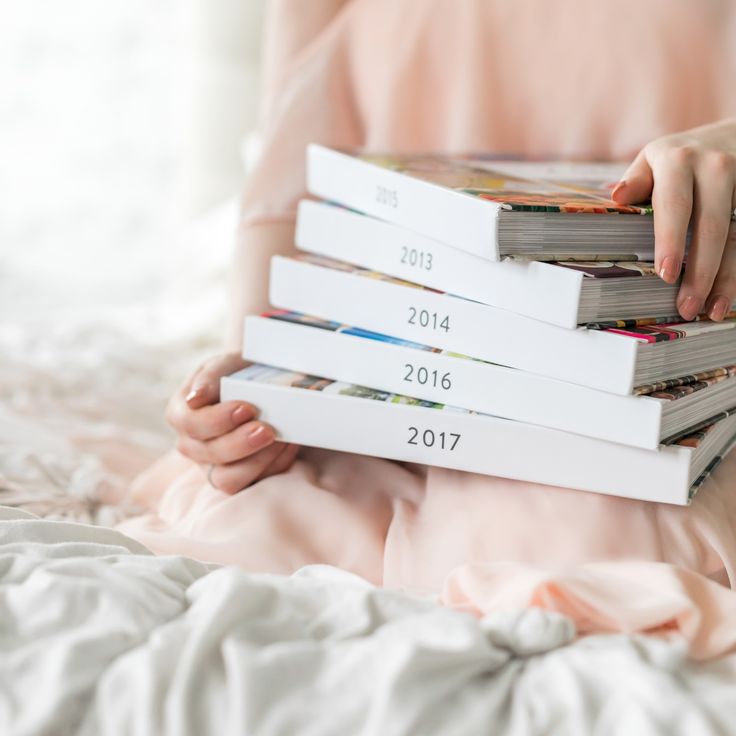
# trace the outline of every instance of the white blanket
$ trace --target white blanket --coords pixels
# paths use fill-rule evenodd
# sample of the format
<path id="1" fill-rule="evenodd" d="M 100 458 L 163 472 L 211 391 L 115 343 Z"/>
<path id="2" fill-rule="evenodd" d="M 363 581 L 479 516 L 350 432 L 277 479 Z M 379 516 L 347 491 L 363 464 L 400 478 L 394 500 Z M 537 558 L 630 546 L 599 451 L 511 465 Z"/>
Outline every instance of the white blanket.
<path id="1" fill-rule="evenodd" d="M 0 734 L 49 734 L 191 736 L 238 734 L 381 734 L 554 734 L 687 735 L 736 733 L 736 657 L 699 666 L 686 661 L 681 644 L 647 637 L 597 636 L 575 640 L 571 622 L 561 616 L 534 610 L 479 620 L 397 592 L 378 589 L 351 575 L 325 567 L 306 568 L 293 576 L 251 575 L 234 568 L 214 568 L 180 557 L 156 557 L 118 532 L 72 523 L 39 520 L 16 510 L 0 509 Z"/>

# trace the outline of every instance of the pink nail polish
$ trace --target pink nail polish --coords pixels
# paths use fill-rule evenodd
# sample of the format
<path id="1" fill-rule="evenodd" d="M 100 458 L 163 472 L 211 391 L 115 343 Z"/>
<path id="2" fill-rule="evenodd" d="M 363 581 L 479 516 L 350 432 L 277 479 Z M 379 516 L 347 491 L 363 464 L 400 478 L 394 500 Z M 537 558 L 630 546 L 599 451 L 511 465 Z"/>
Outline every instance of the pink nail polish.
<path id="1" fill-rule="evenodd" d="M 612 200 L 618 194 L 625 190 L 628 184 L 628 183 L 624 178 L 616 184 L 611 193 Z"/>
<path id="2" fill-rule="evenodd" d="M 232 419 L 235 424 L 241 424 L 249 419 L 253 418 L 253 412 L 249 406 L 243 405 L 241 404 L 233 410 L 232 415 Z"/>
<path id="3" fill-rule="evenodd" d="M 730 307 L 730 302 L 726 296 L 719 296 L 712 304 L 708 313 L 709 318 L 714 321 L 722 321 Z"/>
<path id="4" fill-rule="evenodd" d="M 247 436 L 248 442 L 252 448 L 261 448 L 271 443 L 274 439 L 272 431 L 264 425 L 258 424 L 255 428 L 250 431 Z"/>
<path id="5" fill-rule="evenodd" d="M 702 306 L 702 300 L 701 300 L 694 296 L 687 296 L 678 306 L 679 313 L 686 320 L 692 320 L 699 315 Z"/>
<path id="6" fill-rule="evenodd" d="M 193 387 L 190 391 L 185 398 L 186 403 L 190 403 L 194 400 L 203 396 L 206 392 L 208 388 L 207 384 L 201 384 Z"/>
<path id="7" fill-rule="evenodd" d="M 674 283 L 680 275 L 681 267 L 681 261 L 677 256 L 668 255 L 663 260 L 658 274 L 661 279 L 667 283 Z"/>

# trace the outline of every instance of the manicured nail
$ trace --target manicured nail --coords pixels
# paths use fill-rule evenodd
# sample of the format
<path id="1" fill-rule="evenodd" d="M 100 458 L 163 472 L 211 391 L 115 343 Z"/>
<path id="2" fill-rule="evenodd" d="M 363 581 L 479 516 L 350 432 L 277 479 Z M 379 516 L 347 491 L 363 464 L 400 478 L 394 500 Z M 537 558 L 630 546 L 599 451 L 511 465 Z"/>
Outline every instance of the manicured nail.
<path id="1" fill-rule="evenodd" d="M 241 404 L 234 409 L 231 416 L 234 423 L 237 425 L 241 424 L 246 421 L 253 418 L 254 414 L 253 408 L 249 405 L 245 404 Z"/>
<path id="2" fill-rule="evenodd" d="M 658 275 L 664 282 L 672 284 L 677 280 L 680 274 L 681 268 L 681 261 L 678 257 L 671 255 L 667 255 L 663 260 Z"/>
<path id="3" fill-rule="evenodd" d="M 714 321 L 721 321 L 729 310 L 731 303 L 727 297 L 723 296 L 718 296 L 712 303 L 708 312 L 709 318 Z"/>
<path id="4" fill-rule="evenodd" d="M 694 296 L 688 296 L 678 305 L 678 309 L 681 316 L 686 320 L 692 320 L 699 315 L 702 306 L 702 300 Z"/>
<path id="5" fill-rule="evenodd" d="M 611 198 L 614 199 L 618 193 L 619 194 L 625 190 L 628 184 L 627 180 L 623 179 L 616 184 L 611 193 Z"/>
<path id="6" fill-rule="evenodd" d="M 198 384 L 193 387 L 187 395 L 185 399 L 188 404 L 192 403 L 196 399 L 203 397 L 207 392 L 209 387 L 208 384 Z"/>
<path id="7" fill-rule="evenodd" d="M 271 443 L 274 439 L 273 431 L 268 427 L 262 424 L 259 424 L 247 434 L 247 439 L 250 446 L 254 448 L 261 448 Z"/>

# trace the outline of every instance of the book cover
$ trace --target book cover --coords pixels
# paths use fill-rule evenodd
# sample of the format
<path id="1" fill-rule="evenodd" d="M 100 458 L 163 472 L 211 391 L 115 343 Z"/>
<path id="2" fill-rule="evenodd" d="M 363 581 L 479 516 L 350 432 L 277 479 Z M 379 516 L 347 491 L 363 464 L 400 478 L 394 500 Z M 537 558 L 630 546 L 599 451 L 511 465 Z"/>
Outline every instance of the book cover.
<path id="1" fill-rule="evenodd" d="M 577 258 L 641 259 L 653 254 L 653 228 L 650 216 L 651 208 L 647 206 L 618 206 L 610 200 L 610 184 L 616 177 L 604 182 L 596 179 L 602 167 L 573 164 L 520 169 L 512 162 L 491 162 L 474 158 L 431 156 L 356 156 L 311 144 L 307 151 L 307 187 L 309 192 L 322 198 L 404 227 L 465 251 L 493 260 L 513 254 L 545 260 L 558 260 L 573 255 Z"/>
<path id="2" fill-rule="evenodd" d="M 462 410 L 441 404 L 259 365 L 255 365 L 222 380 L 222 400 L 241 399 L 258 405 L 263 419 L 273 425 L 283 440 L 299 444 L 485 474 L 652 501 L 686 505 L 735 440 L 736 416 L 729 416 L 653 450 L 645 450 Z"/>
<path id="3" fill-rule="evenodd" d="M 437 155 L 357 154 L 360 160 L 403 175 L 500 204 L 504 209 L 531 212 L 547 212 L 652 215 L 652 206 L 648 203 L 637 205 L 619 205 L 611 200 L 610 195 L 623 166 L 578 162 L 541 162 L 494 159 L 477 154 L 461 155 Z"/>

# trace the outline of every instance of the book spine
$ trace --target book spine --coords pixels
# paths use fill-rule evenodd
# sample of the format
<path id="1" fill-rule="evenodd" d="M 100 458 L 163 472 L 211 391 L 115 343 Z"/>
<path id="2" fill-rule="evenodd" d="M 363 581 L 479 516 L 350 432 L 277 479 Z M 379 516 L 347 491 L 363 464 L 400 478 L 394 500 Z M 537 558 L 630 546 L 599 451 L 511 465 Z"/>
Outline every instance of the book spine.
<path id="1" fill-rule="evenodd" d="M 625 395 L 632 393 L 638 341 L 629 337 L 585 329 L 568 330 L 504 310 L 420 288 L 315 265 L 304 261 L 276 256 L 271 260 L 270 301 L 273 306 L 339 322 L 383 334 L 590 387 Z"/>
<path id="2" fill-rule="evenodd" d="M 536 261 L 489 261 L 396 225 L 332 205 L 305 200 L 300 203 L 297 221 L 296 246 L 302 250 L 337 259 L 459 296 L 495 306 L 570 329 L 576 328 L 584 276 L 580 272 Z"/>
<path id="3" fill-rule="evenodd" d="M 307 188 L 310 193 L 432 237 L 444 243 L 492 260 L 499 260 L 497 219 L 500 206 L 495 203 L 377 166 L 357 158 L 312 143 L 307 150 Z"/>
<path id="4" fill-rule="evenodd" d="M 281 440 L 298 444 L 490 475 L 650 501 L 686 505 L 688 500 L 691 449 L 681 447 L 664 447 L 657 452 L 610 443 L 526 424 L 448 410 L 427 408 L 243 380 L 236 374 L 221 380 L 222 401 L 241 400 L 251 402 L 259 407 L 262 419 L 276 428 Z"/>
<path id="5" fill-rule="evenodd" d="M 662 402 L 644 397 L 621 396 L 546 378 L 513 369 L 370 338 L 264 317 L 247 317 L 245 325 L 244 357 L 251 361 L 430 401 L 633 446 L 654 450 L 659 446 L 662 409 Z"/>

